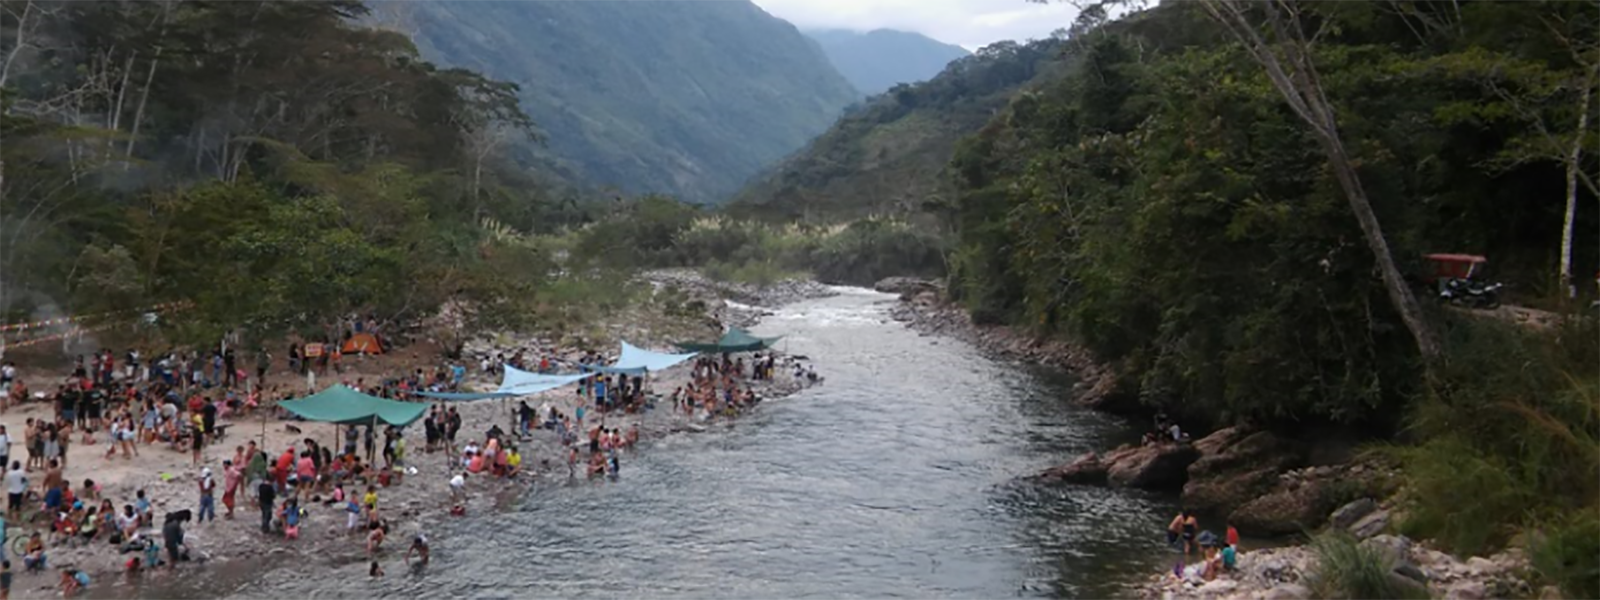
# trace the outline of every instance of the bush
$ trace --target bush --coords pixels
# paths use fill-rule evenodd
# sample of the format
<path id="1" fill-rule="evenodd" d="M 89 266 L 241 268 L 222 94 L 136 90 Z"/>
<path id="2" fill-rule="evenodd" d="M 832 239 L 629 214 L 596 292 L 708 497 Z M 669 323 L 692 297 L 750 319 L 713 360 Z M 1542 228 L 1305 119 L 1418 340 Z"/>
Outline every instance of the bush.
<path id="1" fill-rule="evenodd" d="M 1549 582 L 1559 586 L 1565 595 L 1572 598 L 1600 598 L 1600 508 L 1590 506 L 1552 522 L 1531 546 L 1531 561 L 1535 569 Z"/>
<path id="2" fill-rule="evenodd" d="M 1317 557 L 1317 564 L 1305 581 L 1313 597 L 1332 599 L 1391 599 L 1428 598 L 1427 590 L 1419 585 L 1409 585 L 1393 573 L 1393 563 L 1380 551 L 1359 544 L 1353 537 L 1343 533 L 1321 534 L 1313 540 L 1311 546 Z"/>
<path id="3" fill-rule="evenodd" d="M 753 221 L 743 221 L 719 217 L 698 219 L 677 234 L 673 243 L 677 264 L 704 268 L 709 276 L 717 279 L 762 284 L 811 272 L 824 282 L 868 285 L 889 275 L 934 276 L 943 272 L 943 240 L 902 221 L 872 218 L 829 227 L 811 227 L 796 225 L 776 227 Z"/>
<path id="4" fill-rule="evenodd" d="M 1519 520 L 1532 499 L 1525 484 L 1503 459 L 1484 455 L 1470 444 L 1455 436 L 1431 440 L 1419 446 L 1399 449 L 1409 481 L 1408 495 L 1411 503 L 1399 530 L 1409 536 L 1436 540 L 1445 550 L 1460 554 L 1473 554 L 1502 545 L 1513 532 L 1507 521 Z"/>
<path id="5" fill-rule="evenodd" d="M 1573 320 L 1567 328 L 1543 333 L 1496 321 L 1469 319 L 1454 323 L 1448 332 L 1448 359 L 1437 366 L 1428 390 L 1411 417 L 1411 433 L 1422 441 L 1414 447 L 1395 450 L 1407 474 L 1410 509 L 1401 529 L 1413 536 L 1434 538 L 1453 553 L 1476 554 L 1495 550 L 1518 530 L 1589 508 L 1600 493 L 1600 483 L 1593 476 L 1600 468 L 1600 382 L 1588 375 L 1595 360 L 1593 320 Z M 1586 373 L 1581 379 L 1570 373 Z"/>
<path id="6" fill-rule="evenodd" d="M 865 219 L 852 223 L 841 231 L 824 239 L 814 254 L 811 265 L 819 279 L 825 282 L 861 285 L 869 285 L 882 278 L 899 275 L 916 276 L 929 276 L 941 273 L 944 266 L 942 242 L 935 236 L 918 230 L 906 222 L 882 219 Z"/>
<path id="7" fill-rule="evenodd" d="M 771 262 L 762 261 L 739 264 L 727 262 L 711 262 L 702 269 L 708 277 L 717 281 L 743 283 L 761 286 L 769 285 L 785 280 L 805 277 L 805 273 L 796 271 L 786 270 Z"/>

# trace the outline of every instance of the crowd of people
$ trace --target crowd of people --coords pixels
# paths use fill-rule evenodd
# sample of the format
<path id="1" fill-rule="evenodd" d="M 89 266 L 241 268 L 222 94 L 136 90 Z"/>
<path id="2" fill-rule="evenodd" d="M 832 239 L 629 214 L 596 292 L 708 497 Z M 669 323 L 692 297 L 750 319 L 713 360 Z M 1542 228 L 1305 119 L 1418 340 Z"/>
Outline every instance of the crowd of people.
<path id="1" fill-rule="evenodd" d="M 393 528 L 378 499 L 380 489 L 399 484 L 408 473 L 405 432 L 401 428 L 349 425 L 340 430 L 343 448 L 330 448 L 308 437 L 269 451 L 253 439 L 233 447 L 218 465 L 207 460 L 205 449 L 225 442 L 229 420 L 295 396 L 282 385 L 267 385 L 274 358 L 262 348 L 253 353 L 255 373 L 245 372 L 232 348 L 208 352 L 168 352 L 151 361 L 133 349 L 118 358 L 108 349 L 74 361 L 69 375 L 43 390 L 31 390 L 15 363 L 0 364 L 0 411 L 21 406 L 46 406 L 47 415 L 27 419 L 18 441 L 0 424 L 0 465 L 9 465 L 4 478 L 8 494 L 6 524 L 32 528 L 20 557 L 27 573 L 48 570 L 54 548 L 101 543 L 129 558 L 122 564 L 129 575 L 175 565 L 192 557 L 183 535 L 185 524 L 234 519 L 241 503 L 258 508 L 262 534 L 296 541 L 318 505 L 344 513 L 344 531 L 363 540 L 374 575 L 383 573 L 377 557 Z M 459 446 L 463 418 L 455 405 L 432 405 L 423 420 L 424 452 L 449 455 L 451 514 L 465 514 L 467 478 L 512 479 L 525 472 L 527 457 L 520 446 L 547 429 L 566 453 L 569 475 L 618 476 L 621 452 L 635 446 L 641 437 L 638 422 L 622 427 L 608 423 L 608 417 L 640 414 L 657 408 L 644 376 L 603 373 L 580 381 L 570 412 L 545 399 L 536 409 L 523 400 L 513 408 L 509 434 L 497 424 Z M 160 517 L 142 488 L 130 498 L 111 498 L 92 478 L 75 487 L 68 482 L 68 448 L 74 444 L 105 444 L 104 460 L 130 460 L 148 451 L 183 451 L 194 468 L 194 510 L 171 511 Z M 735 415 L 757 404 L 754 382 L 775 379 L 778 367 L 775 353 L 745 358 L 701 357 L 692 364 L 690 381 L 665 399 L 673 410 L 700 420 Z M 380 397 L 416 401 L 415 392 L 457 392 L 468 374 L 459 361 L 371 382 L 359 377 L 345 385 Z M 294 375 L 342 373 L 338 350 L 305 351 L 297 343 L 282 364 Z M 548 355 L 533 359 L 520 352 L 507 359 L 502 354 L 479 364 L 486 377 L 511 366 L 547 374 L 563 367 Z M 70 565 L 62 568 L 61 591 L 71 594 L 90 584 L 87 573 Z M 426 538 L 418 533 L 406 555 L 428 560 Z M 0 594 L 10 587 L 8 560 L 0 566 Z M 570 368 L 598 364 L 601 358 L 591 353 Z M 795 378 L 816 380 L 815 372 L 795 371 Z M 277 407 L 271 414 L 285 420 L 296 418 Z M 27 455 L 11 452 L 15 440 Z M 71 465 L 89 471 L 98 465 Z"/>

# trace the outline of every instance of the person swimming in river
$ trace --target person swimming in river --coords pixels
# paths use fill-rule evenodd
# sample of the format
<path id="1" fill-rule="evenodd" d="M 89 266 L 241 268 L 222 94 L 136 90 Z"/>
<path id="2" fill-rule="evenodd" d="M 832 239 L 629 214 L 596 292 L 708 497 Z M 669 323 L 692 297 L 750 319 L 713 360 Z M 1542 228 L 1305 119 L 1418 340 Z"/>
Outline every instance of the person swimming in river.
<path id="1" fill-rule="evenodd" d="M 423 566 L 429 563 L 430 557 L 430 550 L 428 545 L 428 541 L 425 535 L 419 532 L 413 538 L 411 546 L 408 549 L 404 557 L 404 561 L 409 565 L 412 554 L 417 554 L 419 558 L 418 566 Z"/>

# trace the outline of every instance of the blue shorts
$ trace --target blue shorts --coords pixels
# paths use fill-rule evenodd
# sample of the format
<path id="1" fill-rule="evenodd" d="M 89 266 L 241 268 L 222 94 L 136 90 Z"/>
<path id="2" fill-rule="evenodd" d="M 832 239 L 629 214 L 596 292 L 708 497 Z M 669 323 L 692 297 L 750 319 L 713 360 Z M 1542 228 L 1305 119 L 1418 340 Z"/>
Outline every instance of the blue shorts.
<path id="1" fill-rule="evenodd" d="M 52 488 L 45 493 L 44 500 L 45 506 L 52 509 L 60 507 L 62 500 L 62 491 L 58 488 Z"/>

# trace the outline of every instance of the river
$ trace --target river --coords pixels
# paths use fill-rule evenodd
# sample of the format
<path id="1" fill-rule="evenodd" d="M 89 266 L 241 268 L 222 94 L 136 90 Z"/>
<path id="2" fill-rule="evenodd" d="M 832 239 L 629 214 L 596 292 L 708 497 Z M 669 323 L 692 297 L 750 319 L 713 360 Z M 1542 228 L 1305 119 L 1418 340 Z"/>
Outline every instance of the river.
<path id="1" fill-rule="evenodd" d="M 839 296 L 784 306 L 755 329 L 759 335 L 784 335 L 783 350 L 811 357 L 826 382 L 790 397 L 769 402 L 736 422 L 653 440 L 623 464 L 619 480 L 538 485 L 502 511 L 450 521 L 433 534 L 434 561 L 425 571 L 408 571 L 391 555 L 386 578 L 368 579 L 364 564 L 266 563 L 260 568 L 234 568 L 137 590 L 141 596 L 178 597 L 618 597 L 1098 597 L 1124 595 L 1121 584 L 1157 568 L 1163 554 L 1160 535 L 1174 499 L 1139 492 L 1086 487 L 1037 487 L 1015 481 L 1070 456 L 1131 438 L 1125 424 L 1067 402 L 1070 379 L 987 358 L 964 342 L 920 335 L 889 319 L 892 296 L 844 288 Z"/>

